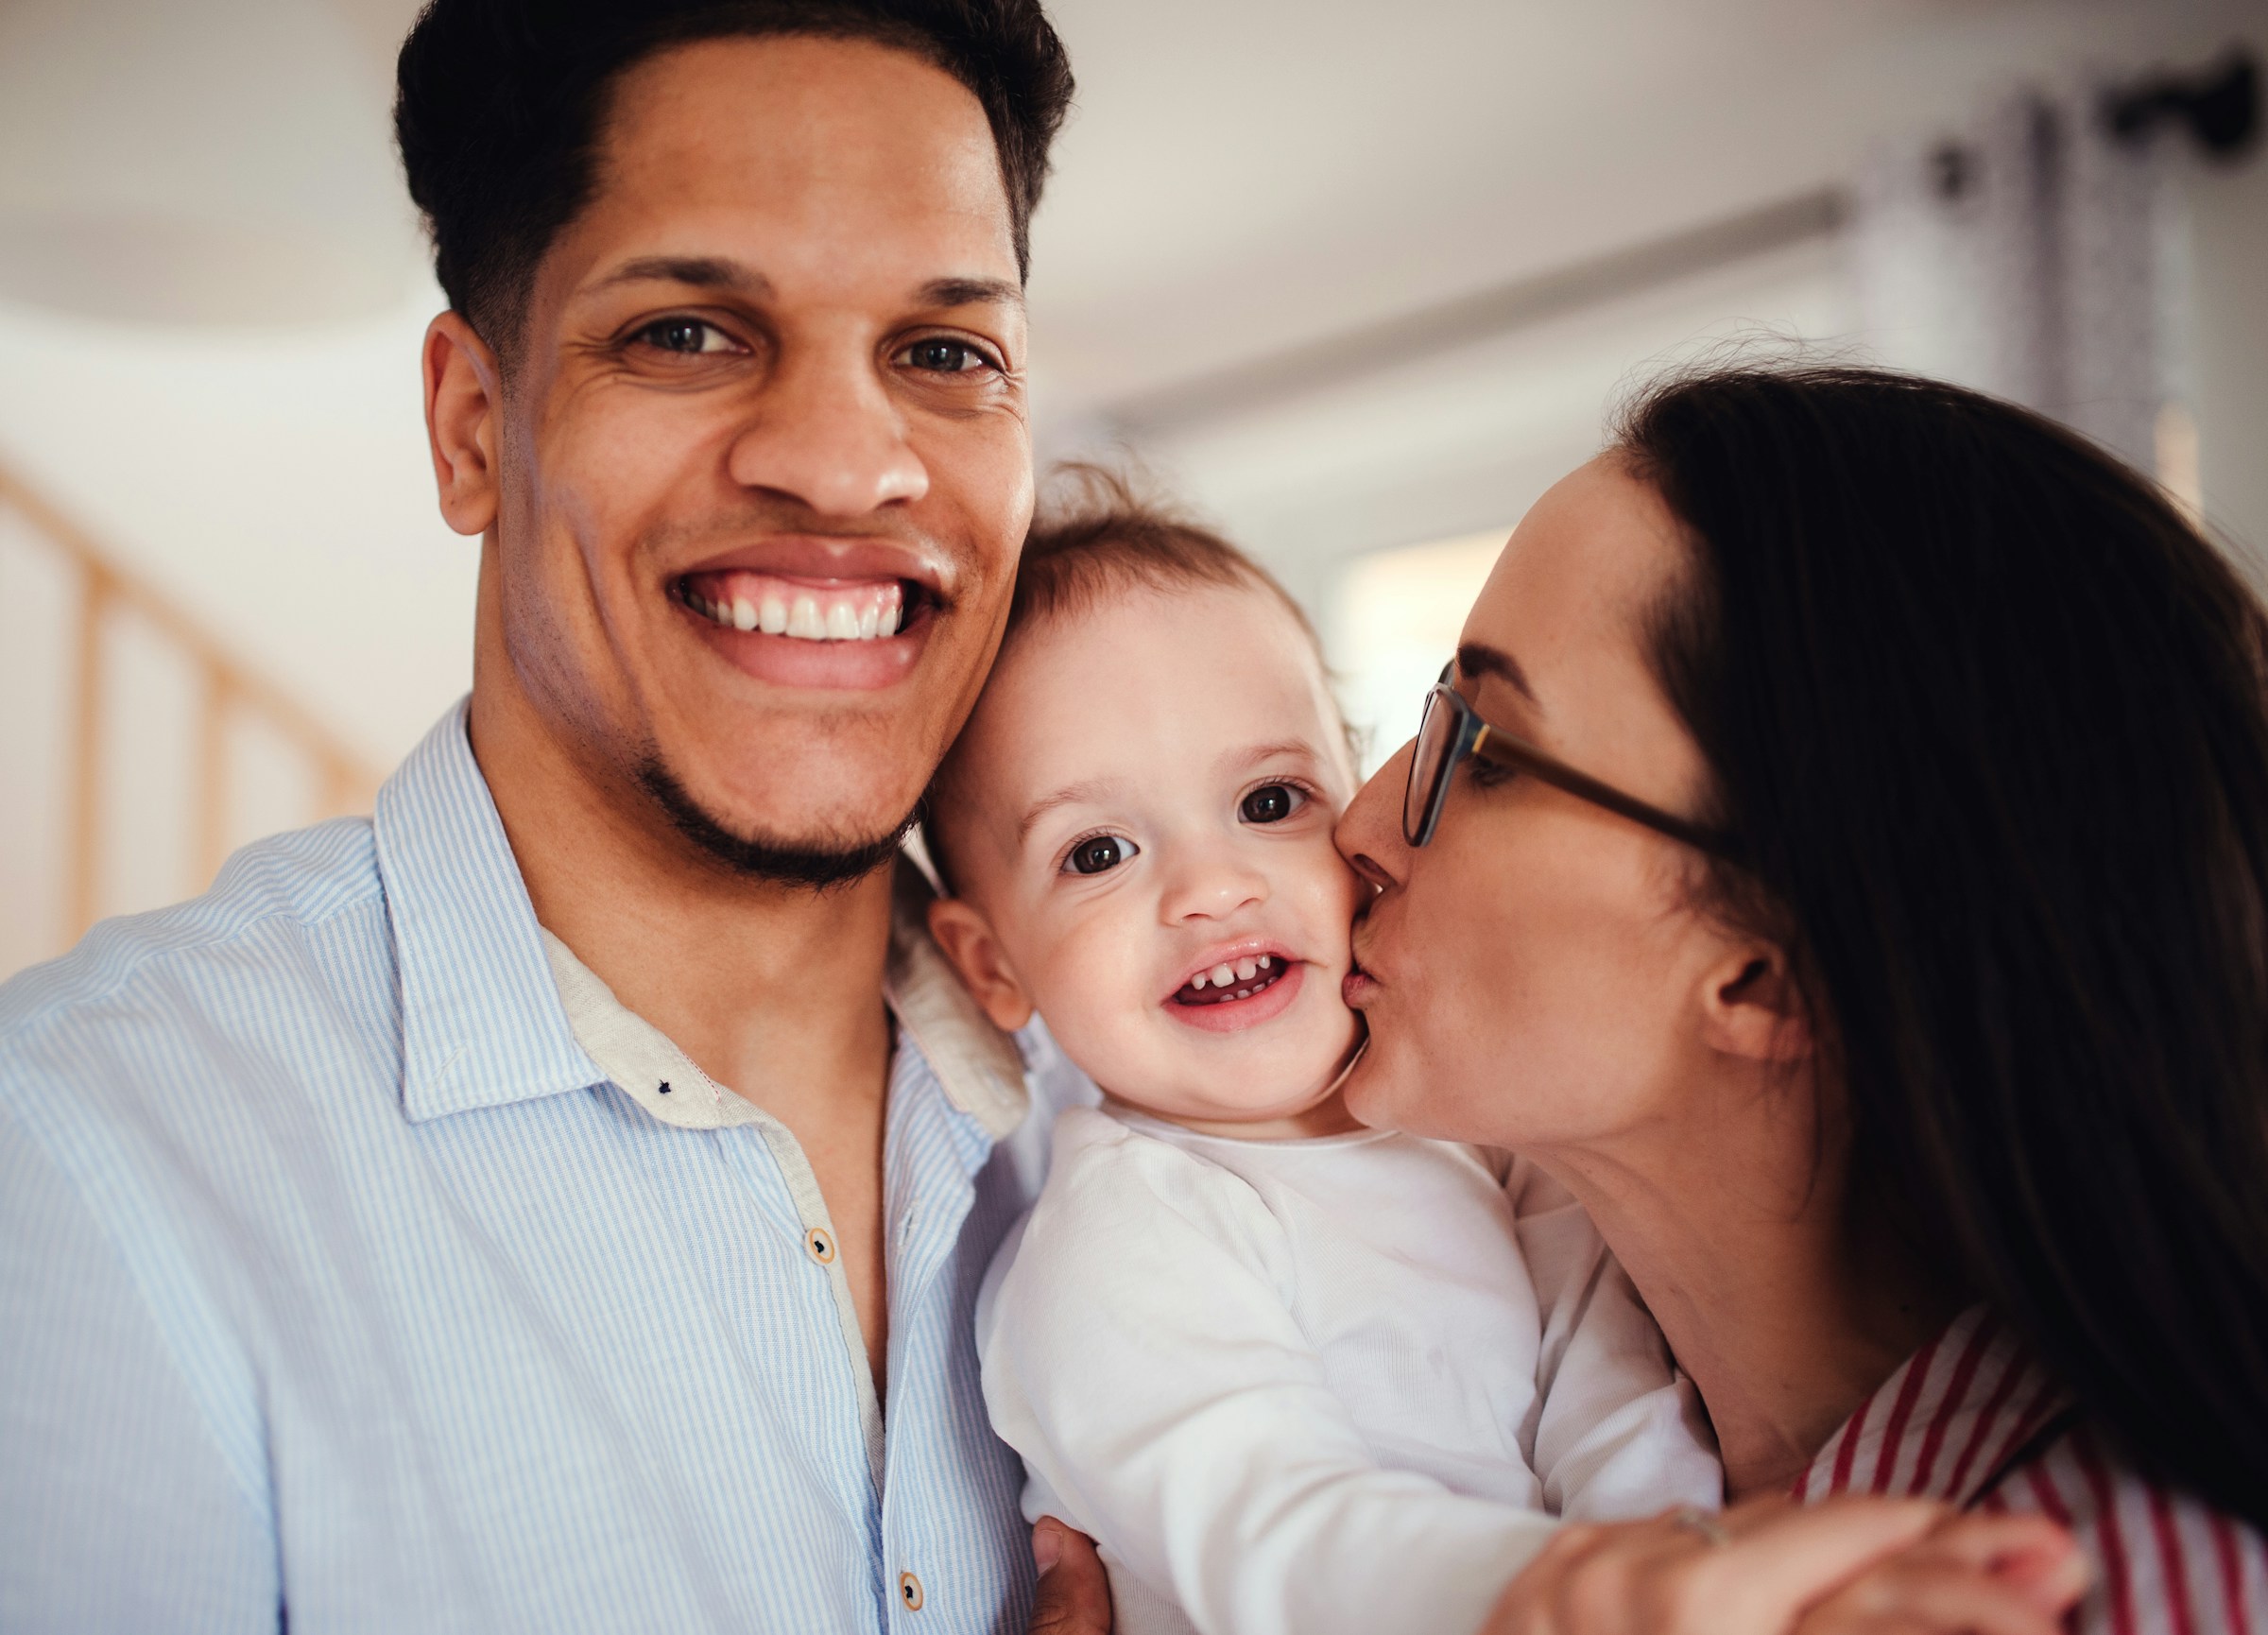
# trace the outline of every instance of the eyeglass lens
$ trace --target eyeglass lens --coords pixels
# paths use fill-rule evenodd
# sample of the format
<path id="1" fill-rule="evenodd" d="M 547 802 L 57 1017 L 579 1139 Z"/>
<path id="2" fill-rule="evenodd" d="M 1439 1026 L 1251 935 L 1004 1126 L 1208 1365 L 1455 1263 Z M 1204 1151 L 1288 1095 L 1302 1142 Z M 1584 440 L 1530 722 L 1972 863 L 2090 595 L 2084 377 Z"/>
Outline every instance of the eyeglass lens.
<path id="1" fill-rule="evenodd" d="M 1427 839 L 1428 820 L 1438 801 L 1439 788 L 1457 732 L 1457 713 L 1435 692 L 1427 697 L 1416 743 L 1405 795 L 1403 824 L 1405 841 L 1416 847 Z"/>

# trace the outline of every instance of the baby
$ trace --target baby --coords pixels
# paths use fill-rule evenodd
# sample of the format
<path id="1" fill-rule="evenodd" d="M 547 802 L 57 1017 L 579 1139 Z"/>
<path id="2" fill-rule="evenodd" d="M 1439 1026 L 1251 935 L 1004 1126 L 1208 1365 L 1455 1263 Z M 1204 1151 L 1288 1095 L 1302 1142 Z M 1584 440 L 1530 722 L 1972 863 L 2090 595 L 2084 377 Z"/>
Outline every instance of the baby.
<path id="1" fill-rule="evenodd" d="M 1469 1148 L 1363 1128 L 1345 1111 L 1337 1087 L 1363 1037 L 1340 994 L 1360 885 L 1332 847 L 1332 824 L 1354 788 L 1352 760 L 1312 632 L 1289 597 L 1256 565 L 1214 536 L 1132 507 L 1114 504 L 1036 535 L 1026 552 L 999 663 L 934 791 L 926 840 L 950 893 L 931 908 L 935 934 L 994 1022 L 1015 1029 L 1039 1011 L 1060 1047 L 1102 1087 L 1103 1106 L 1063 1114 L 1040 1200 L 1002 1251 L 977 1316 L 986 1399 L 996 1430 L 1025 1460 L 1027 1517 L 1053 1514 L 1095 1537 L 1109 1570 L 1120 1631 L 1267 1635 L 1470 1630 L 1559 1518 L 1614 1519 L 1721 1501 L 1721 1475 L 1694 1398 L 1629 1283 L 1572 1199 L 1525 1164 Z"/>

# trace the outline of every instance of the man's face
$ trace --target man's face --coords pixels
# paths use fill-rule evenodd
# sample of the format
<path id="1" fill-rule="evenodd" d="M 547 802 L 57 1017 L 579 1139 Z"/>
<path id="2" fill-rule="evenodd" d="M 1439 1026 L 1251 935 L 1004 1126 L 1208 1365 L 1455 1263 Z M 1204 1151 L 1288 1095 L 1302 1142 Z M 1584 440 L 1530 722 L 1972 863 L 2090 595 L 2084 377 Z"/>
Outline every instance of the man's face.
<path id="1" fill-rule="evenodd" d="M 785 852 L 849 852 L 895 833 L 972 702 L 997 644 L 1032 495 L 1024 381 L 1026 335 L 1008 208 L 988 120 L 965 87 L 909 55 L 866 43 L 775 37 L 704 42 L 659 55 L 621 78 L 602 134 L 593 198 L 543 257 L 506 381 L 492 609 L 513 673 L 549 731 L 593 772 L 685 826 Z"/>

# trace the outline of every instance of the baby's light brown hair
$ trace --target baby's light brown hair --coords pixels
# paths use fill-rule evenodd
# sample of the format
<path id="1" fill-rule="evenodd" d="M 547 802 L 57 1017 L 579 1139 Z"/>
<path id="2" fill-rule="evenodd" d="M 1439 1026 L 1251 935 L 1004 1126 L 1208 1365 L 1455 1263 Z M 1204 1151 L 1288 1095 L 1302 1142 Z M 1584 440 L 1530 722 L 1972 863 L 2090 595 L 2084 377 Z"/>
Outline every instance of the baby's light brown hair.
<path id="1" fill-rule="evenodd" d="M 1131 591 L 1242 586 L 1264 591 L 1282 605 L 1321 658 L 1321 645 L 1308 615 L 1270 573 L 1218 533 L 1191 520 L 1168 503 L 1146 494 L 1125 473 L 1088 462 L 1066 462 L 1050 473 L 1048 491 L 1023 546 L 997 665 L 1023 635 L 1046 621 L 1084 613 L 1108 595 Z M 950 807 L 960 765 L 957 743 L 938 767 L 922 802 L 920 839 L 946 892 L 954 891 L 951 835 L 941 831 L 937 813 Z"/>

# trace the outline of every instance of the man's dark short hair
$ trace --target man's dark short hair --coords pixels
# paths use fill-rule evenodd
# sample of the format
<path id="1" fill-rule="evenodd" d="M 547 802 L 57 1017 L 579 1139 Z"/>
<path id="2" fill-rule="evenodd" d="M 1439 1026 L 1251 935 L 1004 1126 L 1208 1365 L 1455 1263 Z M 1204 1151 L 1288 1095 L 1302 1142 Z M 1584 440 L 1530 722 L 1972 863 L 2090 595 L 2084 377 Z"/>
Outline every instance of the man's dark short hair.
<path id="1" fill-rule="evenodd" d="M 900 49 L 949 74 L 974 94 L 988 116 L 1000 160 L 1020 270 L 1028 274 L 1028 229 L 1048 168 L 1048 151 L 1074 93 L 1068 57 L 1039 0 L 431 0 L 405 42 L 399 59 L 395 126 L 412 198 L 423 213 L 434 241 L 438 279 L 452 304 L 500 354 L 512 351 L 537 267 L 556 236 L 591 199 L 599 130 L 611 87 L 626 71 L 661 50 L 708 39 L 785 35 L 867 41 Z"/>

